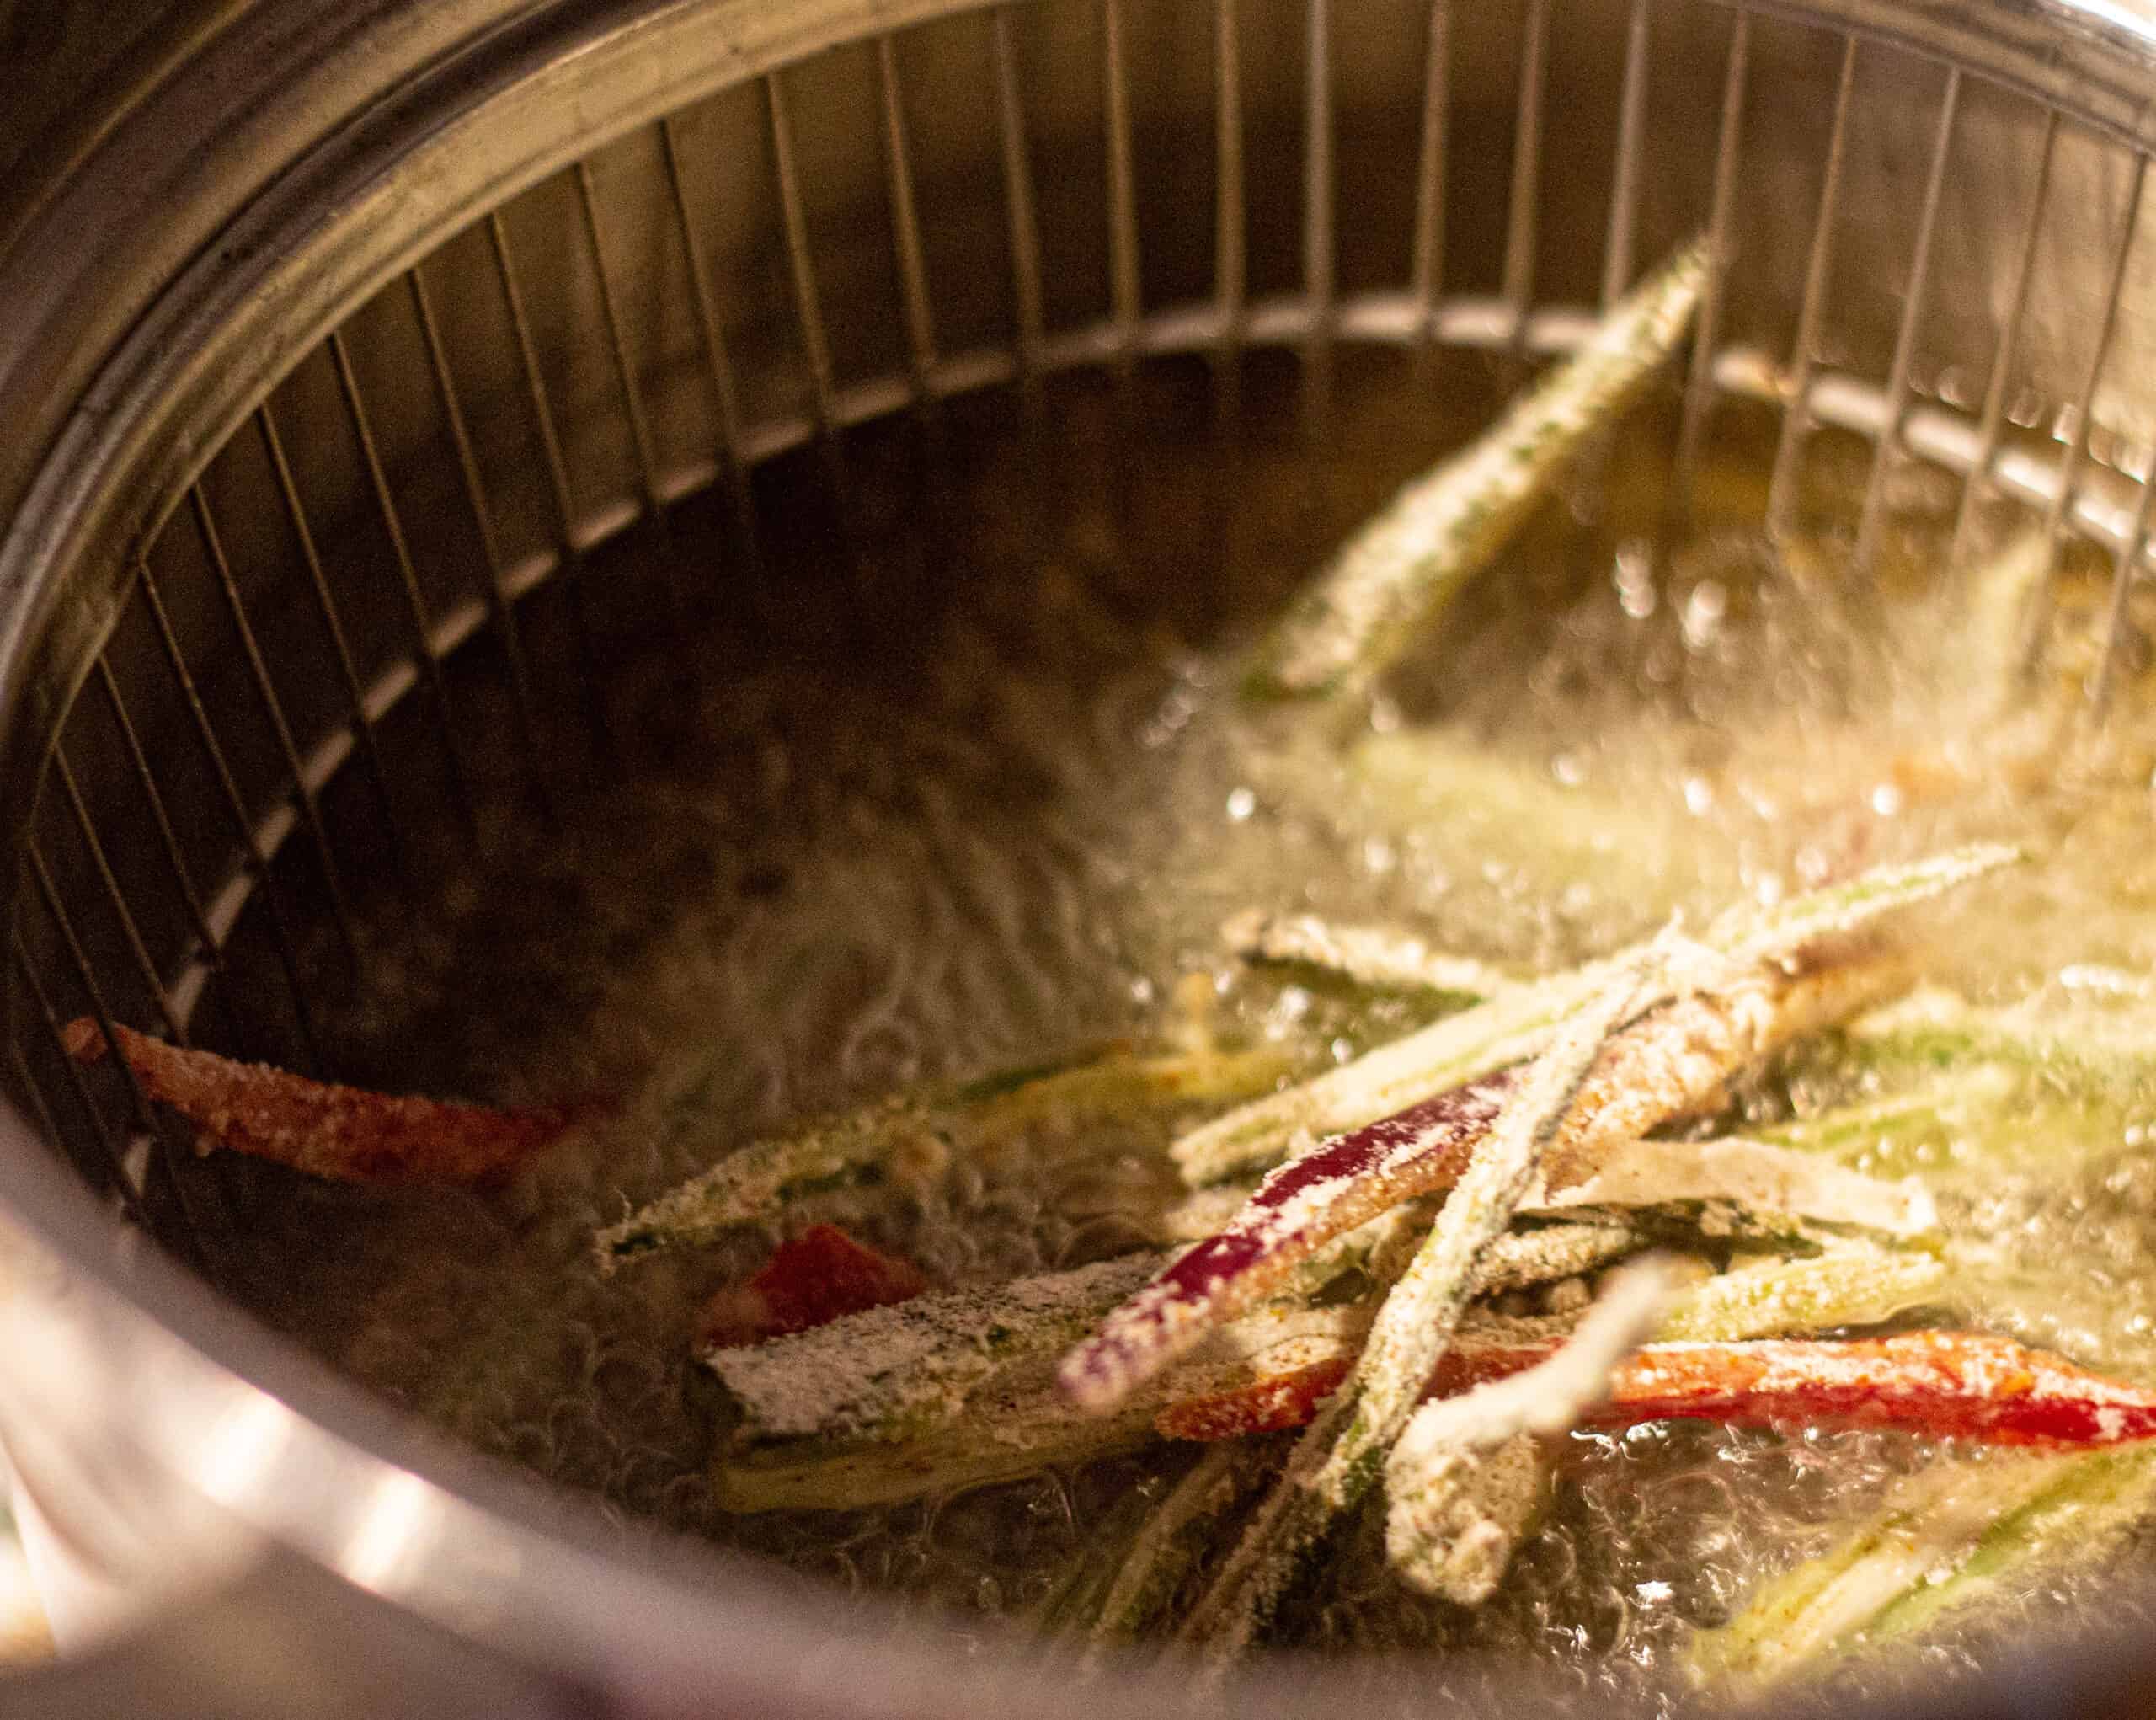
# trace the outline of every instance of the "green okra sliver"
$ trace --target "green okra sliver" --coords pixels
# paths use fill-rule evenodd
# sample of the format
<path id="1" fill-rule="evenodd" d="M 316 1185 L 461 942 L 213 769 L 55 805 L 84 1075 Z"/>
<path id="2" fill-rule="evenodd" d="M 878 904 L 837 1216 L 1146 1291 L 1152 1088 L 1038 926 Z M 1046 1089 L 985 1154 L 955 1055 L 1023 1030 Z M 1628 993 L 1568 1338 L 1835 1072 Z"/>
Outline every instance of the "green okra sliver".
<path id="1" fill-rule="evenodd" d="M 1688 325 L 1706 275 L 1706 248 L 1694 241 L 1609 313 L 1582 346 L 1511 404 L 1484 436 L 1412 483 L 1344 546 L 1261 649 L 1244 677 L 1245 697 L 1258 700 L 1321 698 L 1366 688 L 1523 523 L 1556 473 L 1615 414 L 1672 352 Z"/>

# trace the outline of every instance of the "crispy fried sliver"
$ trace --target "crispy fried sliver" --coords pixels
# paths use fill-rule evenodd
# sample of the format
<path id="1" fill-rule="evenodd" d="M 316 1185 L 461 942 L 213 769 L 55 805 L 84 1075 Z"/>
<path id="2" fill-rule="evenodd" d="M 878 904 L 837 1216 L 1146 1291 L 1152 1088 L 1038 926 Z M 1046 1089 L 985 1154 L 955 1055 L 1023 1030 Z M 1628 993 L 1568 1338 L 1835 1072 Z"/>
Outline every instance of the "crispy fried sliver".
<path id="1" fill-rule="evenodd" d="M 198 1147 L 238 1151 L 331 1180 L 376 1183 L 411 1181 L 482 1184 L 498 1182 L 561 1135 L 572 1119 L 568 1111 L 553 1107 L 502 1108 L 389 1094 L 316 1081 L 267 1066 L 242 1063 L 205 1050 L 178 1047 L 118 1026 L 119 1048 L 147 1097 L 175 1110 L 196 1126 Z M 80 1018 L 62 1030 L 68 1055 L 85 1064 L 97 1063 L 107 1052 L 104 1036 L 94 1021 Z"/>
<path id="2" fill-rule="evenodd" d="M 1772 1340 L 1647 1344 L 1613 1371 L 1608 1400 L 1584 1412 L 1584 1424 L 1608 1428 L 1685 1417 L 1756 1428 L 1878 1427 L 1997 1445 L 2069 1450 L 2121 1445 L 2156 1438 L 2156 1392 L 2092 1374 L 2056 1355 L 1986 1334 L 1923 1330 L 1868 1340 Z M 1156 1430 L 1167 1439 L 1214 1441 L 1305 1424 L 1346 1376 L 1353 1360 L 1345 1356 L 1174 1404 L 1156 1417 Z M 1554 1343 L 1469 1344 L 1449 1351 L 1430 1386 L 1433 1397 L 1445 1397 L 1535 1367 L 1555 1352 Z"/>
<path id="3" fill-rule="evenodd" d="M 929 1281 L 912 1263 L 869 1247 L 834 1225 L 818 1224 L 778 1246 L 764 1266 L 749 1279 L 721 1290 L 707 1302 L 698 1321 L 698 1350 L 752 1343 L 828 1324 L 846 1316 L 910 1300 L 926 1292 Z"/>
<path id="4" fill-rule="evenodd" d="M 1521 1075 L 1515 1066 L 1464 1084 L 1335 1140 L 1273 1172 L 1219 1233 L 1182 1253 L 1063 1361 L 1059 1376 L 1075 1402 L 1099 1413 L 1267 1293 L 1320 1246 L 1405 1199 L 1452 1186 L 1494 1124 Z M 1906 973 L 1899 962 L 1865 953 L 1803 971 L 1765 969 L 1713 996 L 1684 997 L 1619 1033 L 1596 1064 L 1550 1151 L 1545 1182 L 1557 1189 L 1593 1172 L 1606 1151 L 1674 1116 L 1718 1103 L 1726 1076 L 1779 1044 L 1841 1018 L 1903 986 Z"/>

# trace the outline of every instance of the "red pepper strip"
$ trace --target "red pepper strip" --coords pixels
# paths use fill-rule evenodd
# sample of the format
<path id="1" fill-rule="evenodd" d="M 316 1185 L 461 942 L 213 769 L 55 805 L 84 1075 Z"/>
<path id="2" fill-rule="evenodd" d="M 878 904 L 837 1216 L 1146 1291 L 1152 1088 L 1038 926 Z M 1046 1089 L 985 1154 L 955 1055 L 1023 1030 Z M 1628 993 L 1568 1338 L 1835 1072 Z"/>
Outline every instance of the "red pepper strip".
<path id="1" fill-rule="evenodd" d="M 1681 1417 L 1774 1429 L 1872 1426 L 2009 1445 L 2088 1449 L 2156 1437 L 2156 1393 L 2091 1374 L 2057 1356 L 1990 1335 L 1921 1330 L 1875 1340 L 1790 1340 L 1650 1344 L 1614 1371 L 1609 1399 L 1586 1413 L 1584 1424 L 1612 1429 Z M 1156 1418 L 1156 1430 L 1169 1439 L 1213 1440 L 1305 1424 L 1353 1365 L 1342 1359 L 1172 1405 Z M 1537 1365 L 1554 1353 L 1554 1344 L 1459 1347 L 1442 1364 L 1429 1395 L 1442 1397 Z"/>
<path id="2" fill-rule="evenodd" d="M 1342 1358 L 1259 1379 L 1245 1386 L 1180 1401 L 1164 1408 L 1155 1418 L 1155 1430 L 1166 1440 L 1213 1442 L 1307 1425 L 1320 1408 L 1348 1375 L 1353 1359 Z"/>
<path id="3" fill-rule="evenodd" d="M 1222 1231 L 1188 1249 L 1063 1360 L 1058 1379 L 1081 1406 L 1102 1413 L 1278 1284 L 1325 1242 L 1413 1196 L 1452 1187 L 1493 1124 L 1518 1075 L 1515 1067 L 1481 1077 L 1338 1137 L 1273 1171 Z M 1558 1189 L 1588 1172 L 1602 1149 L 1718 1099 L 1726 1076 L 1784 1041 L 1848 1014 L 1899 980 L 1896 965 L 1860 959 L 1802 974 L 1763 976 L 1771 1020 L 1764 1024 L 1724 999 L 1705 996 L 1679 999 L 1611 1039 L 1550 1152 L 1549 1186 Z"/>
<path id="4" fill-rule="evenodd" d="M 1417 1194 L 1452 1186 L 1497 1116 L 1517 1073 L 1509 1068 L 1444 1092 L 1339 1138 L 1272 1172 L 1223 1231 L 1192 1247 L 1108 1318 L 1097 1335 L 1065 1358 L 1059 1375 L 1065 1388 L 1081 1402 L 1110 1403 L 1188 1346 L 1179 1339 L 1187 1328 L 1191 1341 L 1237 1312 L 1328 1240 Z"/>
<path id="5" fill-rule="evenodd" d="M 120 1026 L 115 1029 L 121 1053 L 148 1098 L 171 1107 L 197 1126 L 200 1148 L 223 1147 L 327 1178 L 356 1183 L 435 1182 L 483 1184 L 499 1181 L 521 1162 L 558 1137 L 572 1119 L 568 1110 L 555 1108 L 499 1108 L 387 1094 L 315 1081 L 271 1066 L 242 1063 L 207 1051 L 174 1046 Z M 61 1037 L 68 1054 L 84 1065 L 99 1062 L 108 1049 L 97 1023 L 84 1018 L 67 1024 Z"/>
<path id="6" fill-rule="evenodd" d="M 928 1281 L 913 1264 L 862 1245 L 834 1225 L 819 1223 L 776 1248 L 767 1263 L 746 1282 L 720 1291 L 706 1306 L 699 1321 L 698 1337 L 702 1349 L 740 1346 L 823 1325 L 848 1315 L 910 1300 L 929 1289 Z"/>

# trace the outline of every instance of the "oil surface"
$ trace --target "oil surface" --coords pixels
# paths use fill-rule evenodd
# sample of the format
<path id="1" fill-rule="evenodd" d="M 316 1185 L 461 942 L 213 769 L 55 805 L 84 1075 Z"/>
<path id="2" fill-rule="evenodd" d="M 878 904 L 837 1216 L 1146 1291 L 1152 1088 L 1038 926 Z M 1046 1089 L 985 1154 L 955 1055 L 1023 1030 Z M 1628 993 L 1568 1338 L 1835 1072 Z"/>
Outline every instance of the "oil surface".
<path id="1" fill-rule="evenodd" d="M 1758 526 L 1765 448 L 1728 423 L 1687 522 L 1667 531 L 1668 402 L 1644 407 L 1474 590 L 1352 735 L 1236 704 L 1235 655 L 1256 625 L 1391 488 L 1477 425 L 1513 377 L 1458 360 L 1417 381 L 1403 360 L 1348 357 L 1323 450 L 1269 425 L 1293 420 L 1284 376 L 1253 366 L 1240 426 L 1216 422 L 1196 369 L 1145 371 L 1129 393 L 1073 378 L 1040 431 L 989 404 L 943 428 L 954 451 L 924 490 L 855 450 L 863 509 L 835 537 L 812 476 L 767 473 L 765 567 L 686 654 L 654 651 L 609 689 L 628 762 L 588 775 L 542 825 L 510 786 L 484 803 L 476 856 L 445 835 L 428 861 L 427 914 L 385 899 L 368 922 L 366 986 L 329 1025 L 346 1073 L 405 1087 L 498 1099 L 602 1096 L 615 1110 L 506 1197 L 354 1193 L 244 1168 L 261 1221 L 234 1278 L 254 1304 L 360 1380 L 448 1433 L 600 1500 L 631 1536 L 661 1525 L 776 1557 L 808 1575 L 988 1616 L 1022 1618 L 1051 1590 L 1108 1505 L 1187 1461 L 1166 1452 L 880 1511 L 728 1518 L 709 1498 L 707 1430 L 686 1402 L 687 1334 L 702 1300 L 755 1269 L 773 1235 L 649 1260 L 602 1282 L 588 1251 L 592 1231 L 756 1135 L 917 1078 L 988 1071 L 1157 1024 L 1180 978 L 1209 975 L 1225 1028 L 1253 1035 L 1336 1030 L 1339 1056 L 1412 1020 L 1403 1002 L 1353 1011 L 1315 988 L 1239 973 L 1219 948 L 1219 922 L 1251 905 L 1411 924 L 1436 948 L 1540 970 L 1606 949 L 1661 922 L 1980 833 L 2026 841 L 2038 863 L 1930 921 L 1933 976 L 1983 1002 L 2034 998 L 2131 1034 L 2156 959 L 2147 837 L 2149 740 L 2137 676 L 2100 733 L 2076 718 L 2095 592 L 2068 557 L 2045 675 L 2026 681 L 1983 579 L 2014 522 L 1986 519 L 1975 557 L 1942 572 L 1958 489 L 1934 473 L 1897 473 L 1886 556 L 1861 580 L 1832 531 L 1774 545 Z M 1863 1434 L 1786 1440 L 1684 1425 L 1569 1440 L 1550 1520 L 1492 1602 L 1474 1613 L 1407 1594 L 1367 1522 L 1284 1623 L 1305 1646 L 1525 1651 L 1606 1689 L 1668 1685 L 1691 1628 L 1720 1621 L 1764 1576 L 1828 1543 L 1925 1453 L 1913 1440 Z M 1988 1158 L 1948 1140 L 1922 1163 L 1961 1225 L 2015 1259 L 2086 1259 L 2088 1284 L 2020 1305 L 2023 1329 L 2093 1364 L 2156 1382 L 2156 1170 L 2138 1123 L 2103 1151 Z M 1172 1188 L 1159 1133 L 1136 1127 L 1038 1141 L 990 1166 L 961 1164 L 929 1194 L 854 1197 L 831 1215 L 954 1287 L 1102 1257 L 1133 1246 Z M 1828 442 L 1811 462 L 1806 514 L 1851 520 L 1864 468 Z M 1849 1095 L 1860 1079 L 1830 1069 L 1748 1099 L 1761 1117 Z M 2075 1602 L 2103 1579 L 2071 1571 L 1995 1615 Z M 645 552 L 702 564 L 684 542 Z"/>

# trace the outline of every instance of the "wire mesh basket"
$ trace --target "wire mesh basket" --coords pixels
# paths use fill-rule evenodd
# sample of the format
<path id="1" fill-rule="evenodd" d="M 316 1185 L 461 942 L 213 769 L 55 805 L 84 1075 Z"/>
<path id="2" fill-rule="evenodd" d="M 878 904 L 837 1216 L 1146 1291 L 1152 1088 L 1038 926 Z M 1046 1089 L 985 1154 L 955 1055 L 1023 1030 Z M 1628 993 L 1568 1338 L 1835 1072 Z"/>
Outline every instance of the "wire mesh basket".
<path id="1" fill-rule="evenodd" d="M 1878 560 L 1913 483 L 1952 519 L 1953 566 L 2009 518 L 2040 523 L 2061 558 L 2108 558 L 2114 592 L 2086 696 L 2099 713 L 2138 638 L 2132 596 L 2148 560 L 2156 272 L 2131 51 L 2012 8 L 1731 6 L 1714 0 L 1445 1 L 1031 0 L 989 7 L 628 7 L 579 19 L 505 6 L 398 91 L 384 86 L 269 172 L 106 355 L 106 398 L 84 399 L 18 512 L 3 564 L 27 585 L 10 660 L 8 1092 L 76 1181 L 216 1285 L 247 1252 L 251 1193 L 161 1119 L 122 1066 L 85 1072 L 60 1050 L 60 1025 L 80 1015 L 327 1075 L 373 1076 L 329 1030 L 385 900 L 424 915 L 427 855 L 445 842 L 485 846 L 618 757 L 622 667 L 690 617 L 751 660 L 806 612 L 843 617 L 851 649 L 930 589 L 1023 574 L 1024 563 L 954 548 L 952 497 L 985 446 L 1017 449 L 1010 503 L 1052 557 L 1071 517 L 1106 518 L 1139 581 L 1181 596 L 1198 632 L 1280 592 L 1236 586 L 1228 532 L 1164 526 L 1115 448 L 1134 426 L 1187 425 L 1232 518 L 1237 465 L 1257 446 L 1349 451 L 1396 478 L 1441 450 L 1395 434 L 1422 403 L 1476 397 L 1581 339 L 1598 312 L 1692 231 L 1706 232 L 1714 266 L 1687 364 L 1668 393 L 1672 507 L 1842 535 L 1860 571 Z M 1761 483 L 1737 497 L 1700 490 L 1703 451 L 1730 438 L 1757 450 Z M 1319 487 L 1305 530 L 1315 553 L 1377 476 Z"/>

